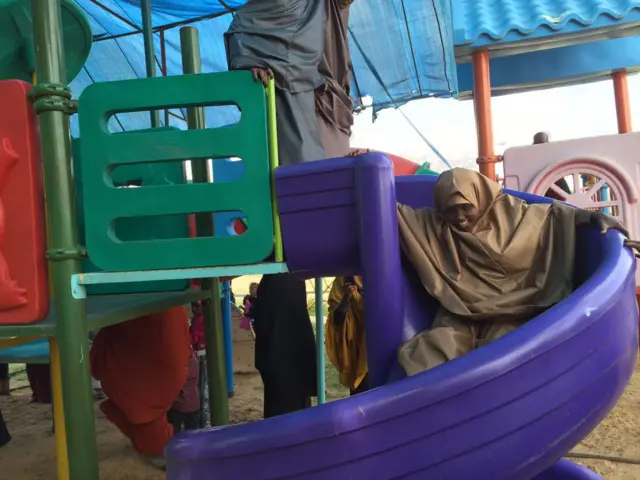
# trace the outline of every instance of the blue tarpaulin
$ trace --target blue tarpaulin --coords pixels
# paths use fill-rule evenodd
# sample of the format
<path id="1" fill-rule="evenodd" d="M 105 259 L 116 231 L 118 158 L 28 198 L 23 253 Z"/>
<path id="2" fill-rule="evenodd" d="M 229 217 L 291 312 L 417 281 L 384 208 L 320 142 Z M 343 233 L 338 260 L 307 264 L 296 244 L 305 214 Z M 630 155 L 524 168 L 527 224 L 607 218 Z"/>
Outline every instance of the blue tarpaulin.
<path id="1" fill-rule="evenodd" d="M 355 0 L 351 7 L 349 37 L 354 69 L 352 95 L 360 104 L 365 96 L 372 97 L 374 110 L 396 106 L 413 99 L 431 96 L 450 96 L 456 90 L 456 72 L 454 56 L 450 0 Z M 146 77 L 142 27 L 140 0 L 75 0 L 89 18 L 94 38 L 94 45 L 84 70 L 69 84 L 76 98 L 90 83 Z M 232 20 L 233 13 L 245 0 L 199 0 L 188 2 L 176 0 L 151 0 L 152 18 L 158 74 L 177 75 L 182 73 L 179 34 L 180 27 L 189 24 L 199 30 L 203 72 L 218 72 L 227 70 L 223 36 Z M 118 115 L 111 120 L 110 128 L 114 131 L 150 128 L 149 113 L 139 112 Z M 237 111 L 230 107 L 207 108 L 207 126 L 212 127 L 233 123 L 237 118 Z M 169 124 L 185 129 L 185 112 L 177 109 L 171 112 Z M 77 121 L 72 117 L 72 135 L 79 136 Z M 167 68 L 163 72 L 163 58 Z"/>

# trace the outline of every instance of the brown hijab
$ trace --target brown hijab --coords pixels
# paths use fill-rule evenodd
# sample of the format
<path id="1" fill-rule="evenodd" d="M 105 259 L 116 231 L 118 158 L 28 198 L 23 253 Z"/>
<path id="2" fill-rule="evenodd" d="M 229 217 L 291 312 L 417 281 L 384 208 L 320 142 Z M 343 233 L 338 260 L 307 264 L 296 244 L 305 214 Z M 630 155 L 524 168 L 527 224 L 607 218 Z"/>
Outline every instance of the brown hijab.
<path id="1" fill-rule="evenodd" d="M 445 310 L 466 320 L 511 322 L 526 321 L 569 295 L 572 289 L 576 216 L 577 210 L 560 203 L 528 205 L 522 200 L 502 192 L 500 186 L 477 172 L 456 168 L 442 173 L 435 187 L 435 208 L 416 209 L 398 204 L 398 219 L 402 250 L 415 269 L 428 293 L 437 299 Z M 446 207 L 459 203 L 470 203 L 478 209 L 478 219 L 471 232 L 464 232 L 446 222 L 440 214 Z"/>

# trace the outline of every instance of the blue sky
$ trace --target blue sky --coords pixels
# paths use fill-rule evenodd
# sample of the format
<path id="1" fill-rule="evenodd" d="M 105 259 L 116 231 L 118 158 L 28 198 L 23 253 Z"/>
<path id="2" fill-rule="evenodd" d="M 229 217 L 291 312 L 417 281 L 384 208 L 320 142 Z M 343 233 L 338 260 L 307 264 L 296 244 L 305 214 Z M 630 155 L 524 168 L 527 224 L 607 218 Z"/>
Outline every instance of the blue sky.
<path id="1" fill-rule="evenodd" d="M 497 97 L 492 100 L 496 153 L 501 153 L 508 147 L 531 143 L 533 135 L 539 131 L 548 131 L 552 140 L 559 140 L 617 133 L 617 127 L 612 80 L 592 84 Z M 403 111 L 421 131 L 441 152 L 452 164 L 474 168 L 477 151 L 473 105 L 471 101 L 460 101 L 449 99 L 425 99 L 412 102 L 402 107 Z M 375 123 L 371 123 L 371 111 L 367 110 L 356 117 L 351 142 L 352 147 L 376 149 L 400 155 L 419 163 L 430 161 L 435 170 L 442 170 L 444 166 L 424 143 L 399 112 L 392 110 L 387 110 L 380 113 Z M 640 76 L 631 76 L 629 80 L 633 128 L 640 128 Z"/>

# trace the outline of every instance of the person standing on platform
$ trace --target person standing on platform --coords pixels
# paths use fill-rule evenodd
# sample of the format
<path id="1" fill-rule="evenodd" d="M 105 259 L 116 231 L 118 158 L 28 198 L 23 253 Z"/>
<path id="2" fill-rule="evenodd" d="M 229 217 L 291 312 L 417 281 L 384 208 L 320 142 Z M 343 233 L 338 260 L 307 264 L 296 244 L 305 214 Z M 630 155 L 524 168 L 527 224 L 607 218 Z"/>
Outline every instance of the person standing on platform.
<path id="1" fill-rule="evenodd" d="M 255 365 L 261 376 L 264 386 L 264 417 L 268 418 L 300 410 L 311 406 L 311 396 L 317 396 L 317 379 L 315 338 L 307 307 L 305 282 L 289 274 L 263 275 L 259 284 L 254 309 L 255 355 Z"/>
<path id="2" fill-rule="evenodd" d="M 251 0 L 238 10 L 225 36 L 225 44 L 229 70 L 251 70 L 254 77 L 266 86 L 270 77 L 275 79 L 279 159 L 280 166 L 325 159 L 325 154 L 316 116 L 315 90 L 325 84 L 325 79 L 318 69 L 323 54 L 324 34 L 325 0 Z"/>
<path id="3" fill-rule="evenodd" d="M 192 351 L 190 341 L 187 308 L 180 306 L 164 312 L 152 314 L 101 329 L 96 335 L 91 351 L 91 372 L 93 377 L 101 382 L 103 390 L 108 397 L 100 406 L 103 413 L 124 435 L 130 439 L 135 450 L 142 455 L 149 457 L 155 466 L 164 467 L 163 453 L 166 444 L 174 432 L 167 415 L 186 382 Z"/>
<path id="4" fill-rule="evenodd" d="M 350 154 L 350 136 L 353 123 L 353 102 L 350 96 L 350 83 L 353 71 L 348 43 L 347 32 L 349 9 L 354 0 L 325 0 L 325 22 L 324 49 L 322 58 L 318 68 L 325 80 L 324 85 L 315 91 L 316 110 L 317 120 L 326 156 L 330 158 L 343 157 Z"/>

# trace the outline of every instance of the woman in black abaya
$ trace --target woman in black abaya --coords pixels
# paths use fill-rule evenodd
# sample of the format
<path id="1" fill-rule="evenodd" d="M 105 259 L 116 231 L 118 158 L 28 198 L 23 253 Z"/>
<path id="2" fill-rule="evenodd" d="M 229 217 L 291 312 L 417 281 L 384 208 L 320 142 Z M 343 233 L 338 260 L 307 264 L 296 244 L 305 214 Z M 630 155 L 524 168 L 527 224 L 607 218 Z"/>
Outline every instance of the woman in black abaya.
<path id="1" fill-rule="evenodd" d="M 262 378 L 264 386 L 264 418 L 272 417 L 300 410 L 311 406 L 311 397 L 317 395 L 315 338 L 311 324 L 306 301 L 306 290 L 304 281 L 300 280 L 289 274 L 277 274 L 275 275 L 264 275 L 259 285 L 254 310 L 255 352 L 255 364 Z"/>

